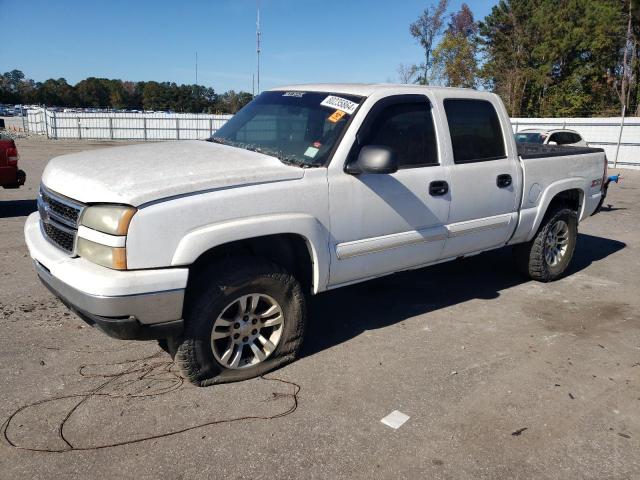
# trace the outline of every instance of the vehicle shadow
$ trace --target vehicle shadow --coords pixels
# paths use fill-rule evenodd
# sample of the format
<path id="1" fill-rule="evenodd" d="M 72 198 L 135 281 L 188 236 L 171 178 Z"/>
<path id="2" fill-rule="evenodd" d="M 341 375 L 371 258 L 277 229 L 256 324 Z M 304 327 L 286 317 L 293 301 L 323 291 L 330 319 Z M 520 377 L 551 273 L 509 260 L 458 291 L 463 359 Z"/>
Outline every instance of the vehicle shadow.
<path id="1" fill-rule="evenodd" d="M 412 317 L 475 299 L 497 299 L 502 291 L 529 281 L 514 270 L 512 259 L 512 249 L 507 247 L 468 258 L 421 269 L 397 274 L 328 292 L 310 299 L 307 331 L 301 357 L 309 356 L 349 340 L 368 330 L 383 328 Z M 610 239 L 588 235 L 580 234 L 575 255 L 567 274 L 571 275 L 586 268 L 594 262 L 601 260 L 626 247 L 625 243 Z"/>
<path id="2" fill-rule="evenodd" d="M 623 207 L 621 208 L 615 207 L 611 204 L 609 204 L 602 207 L 601 208 L 600 212 L 611 212 L 621 210 L 626 210 L 628 209 Z"/>
<path id="3" fill-rule="evenodd" d="M 0 201 L 0 218 L 9 218 L 27 216 L 31 213 L 37 211 L 37 202 L 34 198 L 33 200 L 22 200 L 4 201 Z"/>

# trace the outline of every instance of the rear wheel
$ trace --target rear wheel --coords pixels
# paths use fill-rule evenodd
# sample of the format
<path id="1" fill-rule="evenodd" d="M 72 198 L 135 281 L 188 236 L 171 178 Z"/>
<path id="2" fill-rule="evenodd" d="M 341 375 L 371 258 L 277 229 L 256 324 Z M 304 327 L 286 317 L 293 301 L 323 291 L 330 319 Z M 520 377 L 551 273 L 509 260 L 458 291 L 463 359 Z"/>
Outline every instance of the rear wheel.
<path id="1" fill-rule="evenodd" d="M 302 343 L 306 316 L 305 299 L 300 285 L 294 277 L 279 266 L 256 257 L 241 257 L 228 259 L 213 265 L 199 276 L 185 312 L 185 332 L 181 338 L 168 339 L 168 347 L 184 377 L 193 383 L 201 386 L 242 380 L 258 376 L 292 361 L 298 353 Z"/>
<path id="2" fill-rule="evenodd" d="M 577 213 L 569 208 L 556 208 L 547 215 L 534 238 L 529 242 L 514 246 L 514 254 L 516 265 L 521 272 L 532 279 L 543 282 L 549 282 L 560 278 L 566 271 L 572 259 L 576 244 L 578 231 L 577 226 Z"/>

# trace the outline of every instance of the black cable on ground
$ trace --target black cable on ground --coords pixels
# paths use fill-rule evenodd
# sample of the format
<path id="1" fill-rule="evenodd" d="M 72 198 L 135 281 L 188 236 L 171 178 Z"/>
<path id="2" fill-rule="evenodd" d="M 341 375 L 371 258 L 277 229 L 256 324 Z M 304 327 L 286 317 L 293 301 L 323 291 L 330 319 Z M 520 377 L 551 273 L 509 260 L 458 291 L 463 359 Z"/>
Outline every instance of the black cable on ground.
<path id="1" fill-rule="evenodd" d="M 1 427 L 4 438 L 8 445 L 14 448 L 31 452 L 64 453 L 74 451 L 87 451 L 98 450 L 139 443 L 172 436 L 213 425 L 250 420 L 270 420 L 286 416 L 294 412 L 298 406 L 298 395 L 301 387 L 295 383 L 277 378 L 269 378 L 263 375 L 261 379 L 272 382 L 276 382 L 294 387 L 292 393 L 273 392 L 273 398 L 291 398 L 291 405 L 286 411 L 270 416 L 244 416 L 227 419 L 205 421 L 199 424 L 159 434 L 146 436 L 130 440 L 94 446 L 76 446 L 65 434 L 65 425 L 79 408 L 91 398 L 102 396 L 116 398 L 136 398 L 163 395 L 177 390 L 183 386 L 183 379 L 172 370 L 173 363 L 169 361 L 154 363 L 149 362 L 154 359 L 159 358 L 165 352 L 159 352 L 152 355 L 135 360 L 130 360 L 107 364 L 90 364 L 82 365 L 78 371 L 80 375 L 86 378 L 101 378 L 106 380 L 95 388 L 84 393 L 58 396 L 23 405 L 8 416 Z M 25 410 L 41 405 L 70 398 L 77 398 L 78 402 L 67 412 L 57 429 L 58 437 L 66 444 L 65 448 L 58 449 L 30 447 L 12 439 L 9 430 L 15 417 Z M 131 374 L 139 374 L 134 379 L 124 381 L 120 386 L 120 390 L 142 380 L 149 380 L 168 383 L 162 390 L 151 393 L 143 393 L 142 389 L 131 393 L 112 393 L 102 392 L 105 388 Z M 108 374 L 90 374 L 85 372 L 89 367 L 126 365 L 130 363 L 130 367 L 118 373 Z M 160 377 L 169 374 L 169 379 Z M 141 366 L 139 362 L 145 362 Z"/>

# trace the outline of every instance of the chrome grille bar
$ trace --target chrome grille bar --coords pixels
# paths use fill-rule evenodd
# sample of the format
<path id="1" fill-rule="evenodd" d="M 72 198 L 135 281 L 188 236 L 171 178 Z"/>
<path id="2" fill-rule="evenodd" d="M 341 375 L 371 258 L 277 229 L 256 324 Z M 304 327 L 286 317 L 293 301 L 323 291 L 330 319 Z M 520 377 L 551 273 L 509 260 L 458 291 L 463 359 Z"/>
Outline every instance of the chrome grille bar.
<path id="1" fill-rule="evenodd" d="M 45 237 L 51 243 L 70 255 L 74 255 L 78 228 L 81 215 L 86 206 L 83 204 L 67 198 L 52 191 L 41 185 L 37 203 L 41 221 L 41 229 Z"/>

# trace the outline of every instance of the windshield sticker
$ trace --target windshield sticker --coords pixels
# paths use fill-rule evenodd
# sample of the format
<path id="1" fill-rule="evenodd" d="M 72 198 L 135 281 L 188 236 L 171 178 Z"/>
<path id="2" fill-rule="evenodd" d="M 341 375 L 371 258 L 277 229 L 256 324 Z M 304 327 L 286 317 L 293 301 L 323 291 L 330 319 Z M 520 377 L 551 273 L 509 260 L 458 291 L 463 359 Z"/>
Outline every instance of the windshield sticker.
<path id="1" fill-rule="evenodd" d="M 328 119 L 329 122 L 336 123 L 342 119 L 346 114 L 347 113 L 341 110 L 336 110 Z"/>
<path id="2" fill-rule="evenodd" d="M 305 94 L 307 92 L 293 91 L 288 91 L 290 92 L 286 92 L 281 96 L 286 97 L 291 97 L 302 98 Z"/>
<path id="3" fill-rule="evenodd" d="M 321 105 L 327 107 L 340 110 L 346 113 L 351 115 L 357 110 L 358 104 L 349 100 L 340 97 L 334 96 L 329 96 L 321 102 Z"/>
<path id="4" fill-rule="evenodd" d="M 313 158 L 318 154 L 319 150 L 319 148 L 317 148 L 310 146 L 312 147 L 308 147 L 304 154 L 304 156 L 311 158 Z"/>

